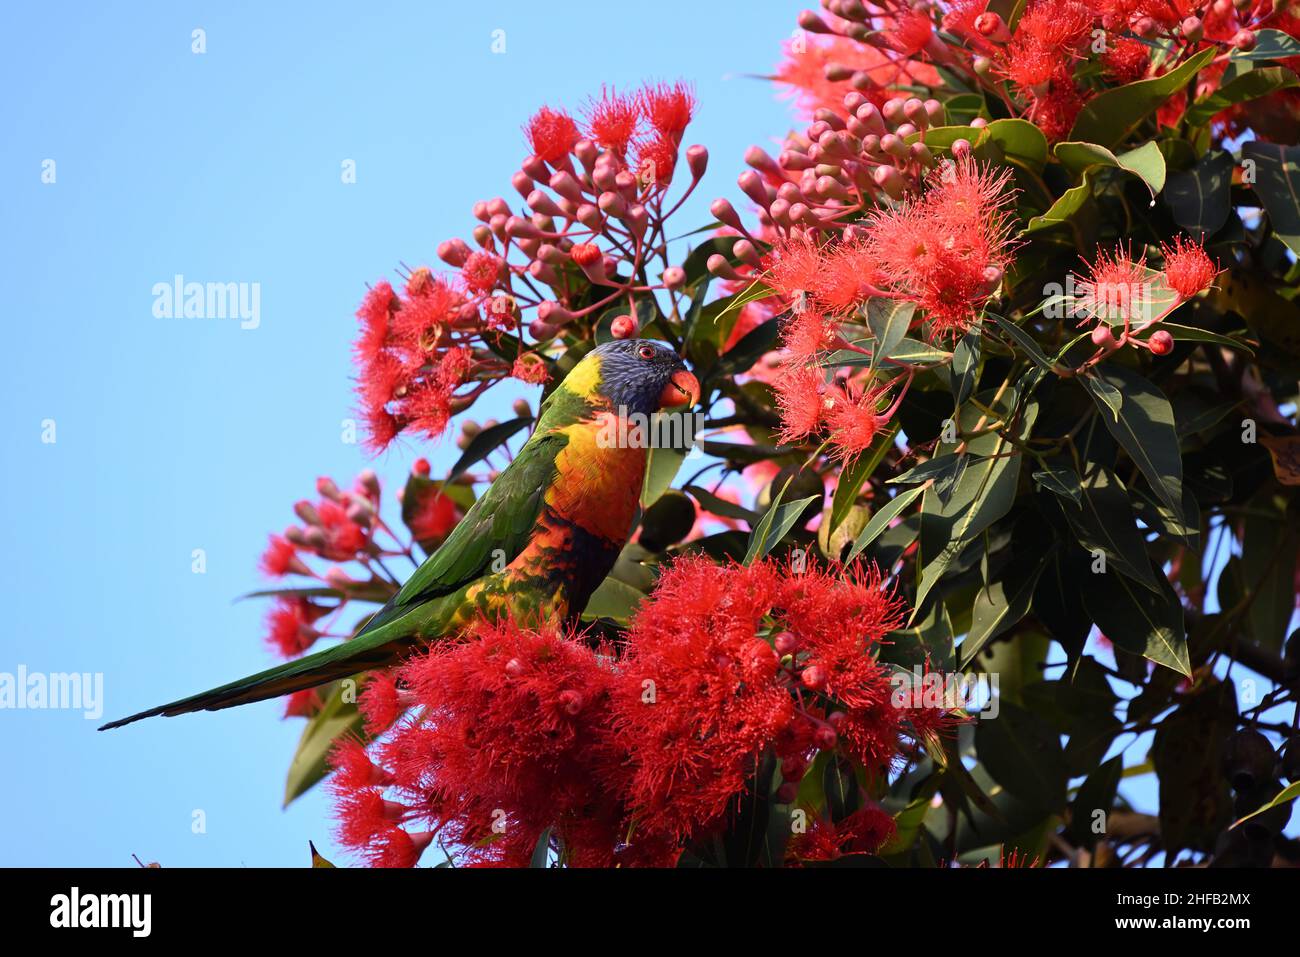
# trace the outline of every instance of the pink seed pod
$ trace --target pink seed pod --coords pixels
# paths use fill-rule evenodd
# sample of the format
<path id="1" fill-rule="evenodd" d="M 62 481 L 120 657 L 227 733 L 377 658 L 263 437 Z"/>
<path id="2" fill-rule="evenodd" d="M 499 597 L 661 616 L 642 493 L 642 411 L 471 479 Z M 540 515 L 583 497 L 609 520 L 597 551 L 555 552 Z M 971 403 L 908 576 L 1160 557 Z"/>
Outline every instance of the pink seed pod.
<path id="1" fill-rule="evenodd" d="M 635 338 L 639 331 L 639 324 L 637 319 L 631 315 L 623 314 L 612 319 L 610 330 L 612 336 L 617 339 L 626 339 Z"/>
<path id="2" fill-rule="evenodd" d="M 673 266 L 664 270 L 661 277 L 663 283 L 670 290 L 677 291 L 684 287 L 687 279 L 685 271 L 680 266 Z"/>

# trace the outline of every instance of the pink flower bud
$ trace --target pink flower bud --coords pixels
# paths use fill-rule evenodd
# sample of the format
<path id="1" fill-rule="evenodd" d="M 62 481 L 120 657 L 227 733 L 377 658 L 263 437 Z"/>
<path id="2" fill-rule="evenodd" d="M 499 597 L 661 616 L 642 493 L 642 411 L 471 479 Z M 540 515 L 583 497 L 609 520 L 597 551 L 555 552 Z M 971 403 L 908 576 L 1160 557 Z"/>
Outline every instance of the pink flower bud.
<path id="1" fill-rule="evenodd" d="M 534 154 L 526 158 L 521 165 L 521 171 L 537 182 L 546 182 L 550 175 L 550 171 L 544 160 Z"/>
<path id="2" fill-rule="evenodd" d="M 596 205 L 588 203 L 584 203 L 578 206 L 575 218 L 586 227 L 595 231 L 602 230 L 604 223 L 604 219 Z"/>
<path id="3" fill-rule="evenodd" d="M 544 243 L 538 247 L 536 258 L 551 265 L 561 265 L 568 261 L 569 257 L 554 245 L 548 243 Z"/>
<path id="4" fill-rule="evenodd" d="M 1255 48 L 1257 41 L 1257 37 L 1254 31 L 1247 29 L 1241 29 L 1233 37 L 1231 42 L 1233 47 L 1240 52 L 1249 52 Z"/>
<path id="5" fill-rule="evenodd" d="M 925 102 L 913 96 L 904 102 L 904 114 L 908 121 L 918 130 L 928 129 L 930 117 Z"/>
<path id="6" fill-rule="evenodd" d="M 780 176 L 780 169 L 770 155 L 764 150 L 757 146 L 751 146 L 744 152 L 744 159 L 747 164 L 757 170 L 775 176 Z"/>
<path id="7" fill-rule="evenodd" d="M 1203 22 L 1199 17 L 1189 16 L 1182 21 L 1180 25 L 1180 31 L 1185 38 L 1192 42 L 1197 42 L 1203 37 Z"/>
<path id="8" fill-rule="evenodd" d="M 748 170 L 739 175 L 737 182 L 743 192 L 759 206 L 765 208 L 770 205 L 770 200 L 761 178 L 758 173 L 752 170 Z"/>
<path id="9" fill-rule="evenodd" d="M 470 251 L 467 245 L 460 238 L 455 238 L 441 242 L 437 248 L 437 256 L 444 262 L 456 268 L 462 267 L 470 256 Z"/>
<path id="10" fill-rule="evenodd" d="M 343 569 L 338 566 L 333 566 L 325 572 L 324 578 L 327 584 L 334 589 L 341 591 L 347 591 L 356 583 Z"/>
<path id="11" fill-rule="evenodd" d="M 968 124 L 970 128 L 979 129 L 985 128 L 988 124 L 988 120 L 982 117 L 975 117 Z"/>
<path id="12" fill-rule="evenodd" d="M 824 725 L 817 730 L 814 735 L 814 743 L 819 750 L 827 751 L 833 749 L 836 745 L 838 740 L 838 736 L 836 731 L 828 725 Z"/>
<path id="13" fill-rule="evenodd" d="M 504 669 L 507 675 L 511 677 L 520 677 L 526 670 L 524 665 L 518 658 L 511 658 L 506 664 Z"/>
<path id="14" fill-rule="evenodd" d="M 500 197 L 495 197 L 487 202 L 487 207 L 488 211 L 493 217 L 498 216 L 511 216 L 511 209 L 504 199 Z"/>
<path id="15" fill-rule="evenodd" d="M 319 477 L 316 482 L 316 491 L 323 497 L 332 501 L 338 502 L 342 501 L 342 495 L 336 483 L 330 477 Z"/>
<path id="16" fill-rule="evenodd" d="M 491 216 L 486 201 L 478 201 L 473 204 L 472 209 L 472 213 L 476 219 L 487 223 Z"/>
<path id="17" fill-rule="evenodd" d="M 583 705 L 583 697 L 579 692 L 572 690 L 566 690 L 560 693 L 558 700 L 561 707 L 565 713 L 571 716 L 575 716 L 581 712 Z"/>
<path id="18" fill-rule="evenodd" d="M 732 249 L 734 256 L 743 262 L 756 268 L 761 266 L 761 256 L 751 242 L 745 239 L 741 239 L 734 243 Z"/>
<path id="19" fill-rule="evenodd" d="M 595 143 L 588 139 L 583 138 L 574 145 L 574 154 L 586 170 L 590 171 L 593 167 L 599 155 L 599 149 Z"/>
<path id="20" fill-rule="evenodd" d="M 315 507 L 309 501 L 301 500 L 295 504 L 294 509 L 295 514 L 305 523 L 309 525 L 316 526 L 320 524 L 320 517 Z"/>
<path id="21" fill-rule="evenodd" d="M 560 327 L 570 322 L 575 318 L 574 314 L 556 302 L 547 300 L 540 303 L 537 308 L 537 319 L 551 327 Z"/>
<path id="22" fill-rule="evenodd" d="M 720 222 L 735 229 L 743 231 L 743 226 L 739 216 L 730 202 L 722 197 L 714 200 L 710 205 L 710 213 Z"/>
<path id="23" fill-rule="evenodd" d="M 620 219 L 627 212 L 627 204 L 623 197 L 616 192 L 606 191 L 601 194 L 598 199 L 598 206 L 605 213 Z"/>
<path id="24" fill-rule="evenodd" d="M 1174 349 L 1174 340 L 1172 336 L 1168 331 L 1161 329 L 1153 333 L 1148 341 L 1149 348 L 1154 355 L 1161 356 L 1169 354 Z"/>
<path id="25" fill-rule="evenodd" d="M 664 284 L 668 289 L 675 291 L 679 290 L 684 287 L 687 277 L 685 271 L 681 267 L 673 266 L 664 270 L 661 277 Z"/>
<path id="26" fill-rule="evenodd" d="M 726 257 L 720 254 L 713 254 L 707 260 L 706 267 L 711 274 L 727 280 L 740 280 L 744 278 L 731 266 Z"/>
<path id="27" fill-rule="evenodd" d="M 876 168 L 872 175 L 873 180 L 890 198 L 901 199 L 906 189 L 906 182 L 897 169 L 891 166 L 881 166 Z"/>
<path id="28" fill-rule="evenodd" d="M 552 190 L 564 197 L 580 203 L 583 201 L 583 193 L 581 187 L 575 178 L 566 171 L 558 171 L 550 177 L 548 184 Z"/>
<path id="29" fill-rule="evenodd" d="M 999 43 L 1008 43 L 1011 39 L 1011 34 L 1003 18 L 995 12 L 986 11 L 975 18 L 974 25 L 975 31 L 992 42 Z"/>
<path id="30" fill-rule="evenodd" d="M 1109 327 L 1104 323 L 1100 323 L 1092 330 L 1090 338 L 1093 344 L 1099 347 L 1109 349 L 1114 349 L 1117 345 L 1116 341 Z"/>
<path id="31" fill-rule="evenodd" d="M 610 330 L 612 336 L 617 339 L 626 339 L 635 338 L 639 331 L 639 322 L 635 317 L 625 314 L 614 317 L 611 323 Z"/>
<path id="32" fill-rule="evenodd" d="M 560 277 L 553 266 L 540 260 L 535 260 L 528 265 L 528 271 L 531 276 L 541 282 L 551 286 L 556 286 L 561 282 Z"/>
<path id="33" fill-rule="evenodd" d="M 800 28 L 812 33 L 829 34 L 834 33 L 831 27 L 814 12 L 810 10 L 802 10 L 797 17 L 797 22 Z"/>
<path id="34" fill-rule="evenodd" d="M 644 235 L 648 226 L 649 214 L 643 204 L 635 204 L 628 209 L 624 219 L 634 237 L 641 239 Z"/>
<path id="35" fill-rule="evenodd" d="M 511 181 L 512 185 L 521 197 L 527 198 L 533 187 L 533 179 L 525 173 L 521 171 L 517 171 L 512 176 Z"/>
<path id="36" fill-rule="evenodd" d="M 539 342 L 547 341 L 554 337 L 558 330 L 557 328 L 549 325 L 536 318 L 529 323 L 529 333 L 532 338 Z"/>
<path id="37" fill-rule="evenodd" d="M 827 680 L 827 676 L 824 668 L 817 664 L 810 664 L 803 669 L 801 676 L 802 683 L 808 688 L 812 690 L 820 690 L 826 687 Z"/>
<path id="38" fill-rule="evenodd" d="M 536 212 L 552 216 L 563 216 L 562 210 L 556 204 L 549 195 L 539 190 L 534 189 L 528 193 L 525 199 L 529 208 Z"/>
<path id="39" fill-rule="evenodd" d="M 900 97 L 894 97 L 887 100 L 884 104 L 881 112 L 887 125 L 891 128 L 895 127 L 905 119 L 903 108 L 905 100 Z"/>
<path id="40" fill-rule="evenodd" d="M 537 238 L 541 236 L 540 230 L 529 220 L 518 216 L 511 216 L 506 219 L 504 226 L 505 232 L 513 238 Z"/>
<path id="41" fill-rule="evenodd" d="M 799 643 L 795 635 L 788 631 L 783 631 L 774 636 L 774 647 L 778 654 L 784 656 L 791 655 L 797 652 L 799 647 Z"/>
<path id="42" fill-rule="evenodd" d="M 954 141 L 951 147 L 951 151 L 954 157 L 958 159 L 963 159 L 969 156 L 972 151 L 972 145 L 969 140 L 962 138 Z"/>
<path id="43" fill-rule="evenodd" d="M 706 146 L 696 144 L 689 147 L 686 151 L 686 156 L 688 167 L 694 180 L 699 180 L 704 176 L 707 169 L 709 156 Z"/>

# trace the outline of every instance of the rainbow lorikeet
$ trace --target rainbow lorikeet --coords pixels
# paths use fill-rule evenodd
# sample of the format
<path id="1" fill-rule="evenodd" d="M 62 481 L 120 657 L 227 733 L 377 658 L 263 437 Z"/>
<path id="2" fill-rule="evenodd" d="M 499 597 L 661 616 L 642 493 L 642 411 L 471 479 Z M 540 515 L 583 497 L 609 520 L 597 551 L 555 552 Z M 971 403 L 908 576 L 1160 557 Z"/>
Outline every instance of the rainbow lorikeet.
<path id="1" fill-rule="evenodd" d="M 624 415 L 647 416 L 666 407 L 694 405 L 699 399 L 699 383 L 676 354 L 665 345 L 647 340 L 616 340 L 600 345 L 582 359 L 543 403 L 534 433 L 444 542 L 357 635 L 342 644 L 219 687 L 106 724 L 104 730 L 148 717 L 220 709 L 282 695 L 394 663 L 417 647 L 457 633 L 479 617 L 496 617 L 507 611 L 522 621 L 575 620 L 614 564 L 636 524 L 648 453 L 638 442 L 610 442 L 611 424 Z"/>

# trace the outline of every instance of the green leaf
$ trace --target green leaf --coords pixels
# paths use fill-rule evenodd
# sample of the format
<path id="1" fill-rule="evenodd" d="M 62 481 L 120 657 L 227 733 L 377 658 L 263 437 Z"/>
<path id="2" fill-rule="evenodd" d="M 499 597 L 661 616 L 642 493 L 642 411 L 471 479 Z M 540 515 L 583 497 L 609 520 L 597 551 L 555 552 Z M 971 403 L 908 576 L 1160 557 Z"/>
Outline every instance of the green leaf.
<path id="1" fill-rule="evenodd" d="M 1189 677 L 1191 670 L 1181 602 L 1166 579 L 1157 573 L 1158 593 L 1138 585 L 1127 576 L 1110 571 L 1093 575 L 1087 583 L 1080 583 L 1085 606 L 1102 633 L 1118 647 Z"/>
<path id="2" fill-rule="evenodd" d="M 1175 222 L 1199 239 L 1217 232 L 1227 221 L 1231 206 L 1230 191 L 1234 161 L 1231 154 L 1221 149 L 1211 149 L 1202 156 L 1193 169 L 1172 174 L 1168 180 L 1163 198 Z"/>
<path id="3" fill-rule="evenodd" d="M 1190 105 L 1185 114 L 1186 121 L 1192 126 L 1204 125 L 1220 112 L 1234 105 L 1261 97 L 1285 89 L 1300 85 L 1300 81 L 1292 71 L 1283 67 L 1266 67 L 1247 70 L 1231 78 L 1226 78 L 1214 92 Z"/>
<path id="4" fill-rule="evenodd" d="M 453 467 L 445 481 L 449 483 L 486 457 L 520 431 L 532 424 L 533 418 L 525 416 L 502 422 L 484 429 L 475 435 Z"/>
<path id="5" fill-rule="evenodd" d="M 852 509 L 859 491 L 892 446 L 900 424 L 893 422 L 874 439 L 867 454 L 858 456 L 840 471 L 833 497 L 829 531 L 833 533 L 840 525 Z"/>
<path id="6" fill-rule="evenodd" d="M 337 740 L 347 734 L 361 735 L 363 731 L 363 719 L 355 703 L 359 681 L 357 677 L 334 682 L 322 690 L 323 708 L 308 720 L 287 773 L 283 806 L 287 806 L 326 776 L 329 771 L 328 756 Z"/>
<path id="7" fill-rule="evenodd" d="M 1296 781 L 1284 788 L 1278 795 L 1256 810 L 1234 822 L 1230 827 L 1234 828 L 1256 816 L 1288 803 L 1300 796 L 1300 781 Z"/>
<path id="8" fill-rule="evenodd" d="M 997 581 L 978 589 L 972 609 L 972 625 L 959 648 L 959 668 L 964 670 L 987 643 L 1020 620 L 1029 609 L 1034 591 L 1045 566 L 1042 556 L 1031 553 L 1017 553 Z"/>
<path id="9" fill-rule="evenodd" d="M 1048 148 L 1046 136 L 1034 123 L 1018 118 L 997 119 L 987 125 L 974 145 L 977 150 L 989 143 L 996 143 L 1006 158 L 1037 170 L 1042 168 L 1046 161 Z"/>
<path id="10" fill-rule="evenodd" d="M 781 500 L 789 483 L 788 479 L 758 524 L 752 530 L 743 564 L 748 565 L 765 556 L 794 526 L 807 506 L 820 498 L 815 495 L 804 498 L 792 503 L 782 504 Z"/>
<path id="11" fill-rule="evenodd" d="M 1296 532 L 1286 519 L 1286 499 L 1281 497 L 1276 500 L 1267 495 L 1256 499 L 1244 520 L 1244 534 L 1241 557 L 1241 571 L 1243 583 L 1251 598 L 1248 621 L 1251 636 L 1257 644 L 1274 652 L 1281 652 L 1296 601 L 1295 584 L 1298 546 Z"/>
<path id="12" fill-rule="evenodd" d="M 757 523 L 760 517 L 756 512 L 735 503 L 728 501 L 717 496 L 707 490 L 695 485 L 687 485 L 682 490 L 695 498 L 703 509 L 713 515 L 744 521 L 752 527 Z"/>
<path id="13" fill-rule="evenodd" d="M 1171 405 L 1164 394 L 1140 374 L 1125 367 L 1108 363 L 1096 369 L 1096 374 L 1079 377 L 1100 409 L 1103 422 L 1146 477 L 1154 491 L 1179 519 L 1183 519 L 1182 498 L 1182 458 Z M 1112 391 L 1103 396 L 1098 384 L 1104 381 Z M 1113 406 L 1115 392 L 1120 398 L 1118 409 Z"/>
<path id="14" fill-rule="evenodd" d="M 999 327 L 1005 331 L 1026 353 L 1033 361 L 1046 370 L 1051 371 L 1055 368 L 1055 364 L 1042 352 L 1037 343 L 1026 331 L 1009 319 L 997 314 L 989 313 Z"/>
<path id="15" fill-rule="evenodd" d="M 1082 501 L 1081 480 L 1077 473 L 1068 466 L 1057 464 L 1050 464 L 1032 474 L 1032 478 L 1038 488 L 1048 491 L 1076 505 L 1080 505 Z"/>
<path id="16" fill-rule="evenodd" d="M 536 843 L 530 859 L 529 868 L 544 868 L 548 866 L 552 828 L 548 827 L 541 832 Z"/>
<path id="17" fill-rule="evenodd" d="M 312 868 L 325 869 L 335 869 L 337 866 L 322 856 L 315 847 L 313 842 L 309 840 L 309 849 Z"/>
<path id="18" fill-rule="evenodd" d="M 653 447 L 648 450 L 647 463 L 640 500 L 641 509 L 647 508 L 659 499 L 671 486 L 687 454 L 687 451 L 668 447 Z"/>
<path id="19" fill-rule="evenodd" d="M 1090 551 L 1101 551 L 1105 556 L 1107 563 L 1152 591 L 1159 591 L 1142 534 L 1137 527 L 1128 491 L 1112 471 L 1093 463 L 1081 486 L 1082 499 L 1077 507 L 1061 501 L 1061 507 L 1081 546 Z"/>
<path id="20" fill-rule="evenodd" d="M 1289 146 L 1254 141 L 1243 144 L 1243 160 L 1254 160 L 1254 189 L 1268 213 L 1274 232 L 1295 254 L 1300 255 L 1300 146 Z"/>
<path id="21" fill-rule="evenodd" d="M 1094 815 L 1099 811 L 1108 818 L 1113 807 L 1123 769 L 1123 755 L 1116 755 L 1091 772 L 1080 787 L 1071 807 L 1071 821 L 1067 832 L 1074 845 L 1091 849 L 1104 834 L 1104 818 L 1102 835 L 1093 831 Z"/>
<path id="22" fill-rule="evenodd" d="M 874 339 L 871 357 L 871 369 L 875 369 L 881 361 L 890 357 L 893 351 L 906 336 L 914 315 L 916 306 L 913 302 L 875 297 L 868 300 L 865 307 L 865 319 Z"/>
<path id="23" fill-rule="evenodd" d="M 610 576 L 605 578 L 592 595 L 581 616 L 583 620 L 592 621 L 601 618 L 606 618 L 624 626 L 628 624 L 632 615 L 645 597 L 643 593 L 631 585 Z"/>
<path id="24" fill-rule="evenodd" d="M 903 492 L 891 499 L 889 503 L 874 513 L 855 541 L 845 560 L 850 563 L 885 530 L 893 519 L 925 492 L 924 486 Z"/>
<path id="25" fill-rule="evenodd" d="M 1188 59 L 1176 68 L 1161 76 L 1142 80 L 1102 92 L 1085 105 L 1076 119 L 1070 135 L 1071 140 L 1088 142 L 1111 148 L 1125 141 L 1142 122 L 1170 97 L 1183 88 L 1200 69 L 1208 64 L 1218 52 L 1214 49 L 1206 49 Z"/>
<path id="26" fill-rule="evenodd" d="M 1057 144 L 1053 153 L 1064 167 L 1075 176 L 1081 176 L 1090 170 L 1099 167 L 1121 169 L 1136 175 L 1144 181 L 1153 196 L 1164 188 L 1166 173 L 1165 160 L 1156 141 L 1150 141 L 1137 148 L 1118 155 L 1103 146 L 1087 142 L 1066 141 Z"/>
<path id="27" fill-rule="evenodd" d="M 980 351 L 980 331 L 972 330 L 960 339 L 955 346 L 951 368 L 951 387 L 956 405 L 960 406 L 970 395 L 975 387 L 979 365 Z"/>
<path id="28" fill-rule="evenodd" d="M 1010 793 L 1043 812 L 1060 811 L 1065 804 L 1068 773 L 1059 735 L 1040 715 L 1003 700 L 996 718 L 981 717 L 975 732 L 976 751 L 980 761 L 995 780 Z"/>
<path id="29" fill-rule="evenodd" d="M 1160 721 L 1155 730 L 1150 753 L 1159 784 L 1159 811 L 1161 842 L 1167 855 L 1176 856 L 1184 847 L 1212 852 L 1220 832 L 1231 822 L 1232 800 L 1223 769 L 1224 745 L 1238 722 L 1234 686 L 1211 677 L 1182 698 L 1178 707 Z"/>
<path id="30" fill-rule="evenodd" d="M 951 359 L 952 353 L 911 338 L 903 338 L 893 349 L 890 356 L 892 362 L 911 365 L 926 365 L 941 364 Z M 866 354 L 849 350 L 840 350 L 830 355 L 824 365 L 829 368 L 860 366 L 871 366 L 873 356 L 869 350 Z M 852 343 L 860 347 L 870 349 L 875 340 L 865 339 Z"/>

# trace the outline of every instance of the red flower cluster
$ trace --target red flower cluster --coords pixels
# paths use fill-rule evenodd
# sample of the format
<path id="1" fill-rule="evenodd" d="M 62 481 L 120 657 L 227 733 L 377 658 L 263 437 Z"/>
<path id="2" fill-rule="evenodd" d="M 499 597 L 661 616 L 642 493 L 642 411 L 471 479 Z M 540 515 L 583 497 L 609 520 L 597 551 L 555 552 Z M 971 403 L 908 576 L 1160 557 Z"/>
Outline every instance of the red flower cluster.
<path id="1" fill-rule="evenodd" d="M 532 152 L 511 181 L 527 207 L 516 210 L 501 196 L 474 204 L 473 246 L 457 238 L 439 244 L 437 256 L 457 273 L 438 277 L 423 267 L 412 272 L 401 293 L 382 281 L 369 292 L 357 313 L 362 326 L 355 348 L 360 373 L 358 388 L 371 448 L 381 450 L 407 429 L 434 439 L 442 434 L 451 416 L 467 408 L 494 384 L 510 376 L 531 384 L 545 383 L 551 373 L 541 349 L 568 326 L 589 334 L 636 294 L 666 289 L 675 301 L 687 278 L 681 267 L 664 268 L 657 284 L 642 278 L 652 258 L 668 262 L 666 222 L 687 195 L 666 206 L 666 193 L 676 174 L 683 135 L 697 106 L 691 89 L 679 83 L 649 85 L 629 95 L 606 89 L 587 105 L 582 125 L 565 111 L 543 107 L 523 127 Z M 707 167 L 707 150 L 695 145 L 686 150 L 691 192 Z M 503 350 L 501 337 L 511 332 L 522 346 L 521 325 L 534 338 L 535 349 Z M 630 337 L 639 332 L 636 322 L 613 323 L 615 336 Z"/>
<path id="2" fill-rule="evenodd" d="M 683 852 L 721 829 L 765 757 L 779 762 L 781 778 L 770 783 L 780 803 L 792 804 L 797 783 L 820 751 L 859 764 L 876 781 L 898 762 L 907 738 L 934 736 L 953 721 L 952 713 L 893 706 L 888 670 L 871 655 L 885 634 L 900 625 L 904 610 L 874 570 L 809 568 L 798 573 L 771 560 L 720 568 L 702 557 L 683 557 L 664 572 L 654 594 L 638 611 L 622 647 L 589 644 L 551 629 L 524 629 L 511 622 L 484 623 L 464 642 L 439 645 L 363 695 L 381 695 L 379 732 L 400 708 L 417 704 L 367 751 L 355 742 L 341 746 L 334 757 L 340 840 L 374 864 L 410 865 L 435 838 L 466 864 L 527 864 L 544 833 L 552 834 L 552 851 L 573 866 L 671 865 Z M 874 852 L 893 830 L 886 814 L 865 810 L 792 846 L 797 859 L 815 860 L 843 852 Z"/>

